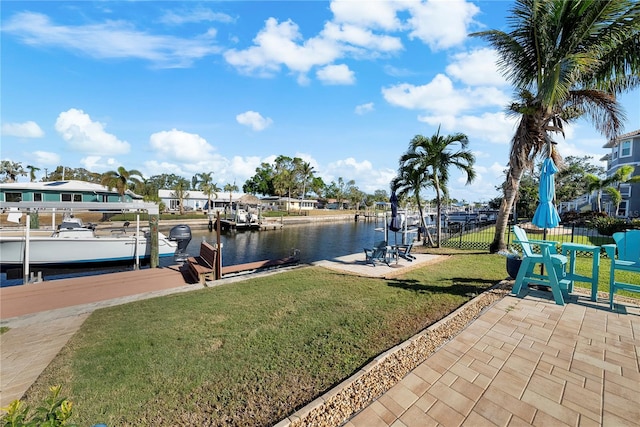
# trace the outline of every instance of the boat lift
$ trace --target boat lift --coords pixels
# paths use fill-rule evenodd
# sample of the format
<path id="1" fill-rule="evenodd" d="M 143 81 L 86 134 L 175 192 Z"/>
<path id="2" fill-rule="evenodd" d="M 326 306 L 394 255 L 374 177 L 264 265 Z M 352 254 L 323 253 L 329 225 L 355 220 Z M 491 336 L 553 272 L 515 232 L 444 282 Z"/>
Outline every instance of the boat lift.
<path id="1" fill-rule="evenodd" d="M 25 251 L 23 269 L 24 285 L 30 282 L 30 268 L 29 263 L 31 214 L 35 212 L 50 212 L 54 215 L 52 221 L 55 221 L 55 214 L 59 212 L 64 213 L 78 211 L 109 213 L 136 213 L 135 260 L 135 270 L 139 269 L 140 264 L 138 250 L 138 242 L 140 230 L 140 212 L 147 212 L 149 216 L 149 221 L 151 252 L 150 267 L 154 268 L 159 265 L 158 235 L 159 207 L 156 203 L 136 202 L 113 202 L 109 203 L 97 202 L 1 202 L 0 207 L 3 213 L 15 213 L 26 214 L 25 241 Z"/>

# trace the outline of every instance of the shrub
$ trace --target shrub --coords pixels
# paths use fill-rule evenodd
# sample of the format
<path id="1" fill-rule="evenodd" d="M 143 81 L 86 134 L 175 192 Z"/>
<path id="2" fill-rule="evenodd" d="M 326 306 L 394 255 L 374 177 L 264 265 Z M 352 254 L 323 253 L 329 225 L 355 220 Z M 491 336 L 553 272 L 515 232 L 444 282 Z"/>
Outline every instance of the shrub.
<path id="1" fill-rule="evenodd" d="M 2 427 L 32 427 L 30 426 L 47 427 L 74 426 L 66 421 L 73 415 L 72 402 L 64 398 L 59 398 L 61 386 L 52 386 L 50 389 L 50 396 L 45 400 L 44 405 L 32 411 L 30 407 L 20 400 L 15 400 L 8 406 L 1 409 L 7 413 L 2 420 Z"/>
<path id="2" fill-rule="evenodd" d="M 589 224 L 591 228 L 595 228 L 601 235 L 612 236 L 614 233 L 623 231 L 629 229 L 640 229 L 640 220 L 636 219 L 631 220 L 619 218 L 603 217 L 592 218 Z"/>

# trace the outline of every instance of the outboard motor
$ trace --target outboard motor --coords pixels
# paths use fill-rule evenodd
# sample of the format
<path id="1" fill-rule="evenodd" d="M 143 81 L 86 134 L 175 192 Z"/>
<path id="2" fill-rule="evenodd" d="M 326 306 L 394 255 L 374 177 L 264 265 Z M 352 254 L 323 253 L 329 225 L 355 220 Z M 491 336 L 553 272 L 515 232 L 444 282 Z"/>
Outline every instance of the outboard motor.
<path id="1" fill-rule="evenodd" d="M 169 233 L 169 240 L 177 242 L 177 247 L 176 251 L 174 255 L 174 260 L 178 262 L 184 262 L 190 256 L 186 251 L 188 245 L 192 239 L 191 228 L 187 225 L 182 224 L 172 227 Z"/>

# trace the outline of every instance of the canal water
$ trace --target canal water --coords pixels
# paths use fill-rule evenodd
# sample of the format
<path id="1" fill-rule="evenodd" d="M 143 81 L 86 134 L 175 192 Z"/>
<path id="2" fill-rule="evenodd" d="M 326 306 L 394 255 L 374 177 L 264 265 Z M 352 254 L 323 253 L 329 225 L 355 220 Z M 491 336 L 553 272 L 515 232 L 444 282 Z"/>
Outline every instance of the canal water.
<path id="1" fill-rule="evenodd" d="M 285 224 L 282 229 L 262 231 L 230 231 L 221 235 L 222 251 L 222 264 L 226 266 L 268 259 L 276 259 L 288 256 L 297 248 L 302 263 L 309 263 L 356 253 L 362 253 L 364 258 L 363 248 L 373 246 L 375 242 L 384 239 L 383 232 L 375 229 L 385 228 L 382 221 L 345 221 L 341 222 L 313 223 L 294 225 Z M 88 275 L 130 270 L 132 266 L 121 265 L 104 267 L 100 266 L 88 268 L 48 269 L 34 268 L 35 272 L 40 270 L 44 280 L 51 280 Z M 199 253 L 200 243 L 204 240 L 212 244 L 216 244 L 216 233 L 206 230 L 192 229 L 192 238 L 187 251 L 191 256 Z M 22 284 L 21 272 L 16 269 L 12 271 L 2 271 L 0 278 L 0 286 L 10 286 Z M 160 266 L 176 265 L 172 258 L 160 258 Z M 401 238 L 398 233 L 398 244 Z M 394 242 L 393 235 L 389 239 Z"/>

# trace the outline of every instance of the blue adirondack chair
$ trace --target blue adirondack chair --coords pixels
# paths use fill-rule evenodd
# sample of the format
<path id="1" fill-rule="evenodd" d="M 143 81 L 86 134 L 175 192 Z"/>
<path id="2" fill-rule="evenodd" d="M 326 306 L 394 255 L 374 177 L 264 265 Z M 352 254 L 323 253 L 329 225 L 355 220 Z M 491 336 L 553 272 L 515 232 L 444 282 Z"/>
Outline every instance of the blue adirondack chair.
<path id="1" fill-rule="evenodd" d="M 613 309 L 615 292 L 619 290 L 625 290 L 635 292 L 640 292 L 640 230 L 627 230 L 624 232 L 613 233 L 613 238 L 616 243 L 614 244 L 603 245 L 608 257 L 611 261 L 609 291 L 610 308 Z M 615 281 L 615 271 L 627 271 L 639 274 L 636 283 L 627 283 Z M 616 259 L 616 248 L 618 257 Z"/>
<path id="2" fill-rule="evenodd" d="M 379 262 L 389 265 L 388 245 L 386 241 L 382 240 L 382 241 L 377 242 L 373 248 L 364 248 L 365 256 L 366 257 L 365 261 L 367 264 L 370 263 L 374 266 Z"/>
<path id="3" fill-rule="evenodd" d="M 410 262 L 416 259 L 416 257 L 410 253 L 413 247 L 414 243 L 410 242 L 409 244 L 405 245 L 399 245 L 396 247 L 397 253 L 398 256 L 403 258 Z"/>
<path id="4" fill-rule="evenodd" d="M 566 271 L 567 257 L 557 253 L 556 242 L 550 241 L 528 239 L 526 232 L 520 227 L 514 225 L 513 230 L 516 237 L 515 243 L 519 243 L 522 247 L 523 259 L 512 290 L 513 294 L 520 295 L 523 285 L 527 287 L 528 284 L 537 284 L 550 287 L 556 304 L 560 305 L 564 305 L 564 298 L 568 296 L 568 292 L 570 281 L 565 279 Z M 534 270 L 537 265 L 542 265 L 546 274 L 540 273 L 535 273 Z M 539 253 L 533 251 L 534 246 L 539 248 Z"/>

